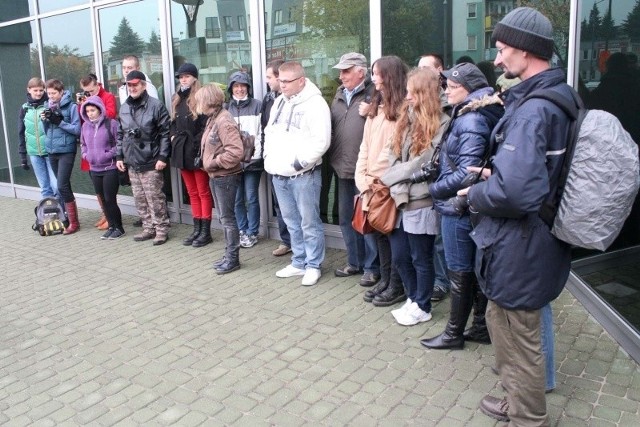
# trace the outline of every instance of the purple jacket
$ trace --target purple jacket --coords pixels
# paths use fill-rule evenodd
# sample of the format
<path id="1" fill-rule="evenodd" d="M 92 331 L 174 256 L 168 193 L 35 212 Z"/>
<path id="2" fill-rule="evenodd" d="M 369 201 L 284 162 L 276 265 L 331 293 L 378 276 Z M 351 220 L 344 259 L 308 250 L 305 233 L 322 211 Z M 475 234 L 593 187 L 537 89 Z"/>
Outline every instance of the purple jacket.
<path id="1" fill-rule="evenodd" d="M 90 166 L 91 171 L 98 172 L 116 169 L 116 140 L 118 128 L 118 124 L 117 120 L 110 119 L 111 135 L 106 126 L 105 108 L 101 99 L 97 96 L 90 96 L 82 106 L 80 113 L 84 122 L 82 126 L 81 135 L 81 148 L 82 158 L 88 161 Z M 96 122 L 90 121 L 85 110 L 87 105 L 92 105 L 97 107 L 100 111 L 100 116 Z"/>

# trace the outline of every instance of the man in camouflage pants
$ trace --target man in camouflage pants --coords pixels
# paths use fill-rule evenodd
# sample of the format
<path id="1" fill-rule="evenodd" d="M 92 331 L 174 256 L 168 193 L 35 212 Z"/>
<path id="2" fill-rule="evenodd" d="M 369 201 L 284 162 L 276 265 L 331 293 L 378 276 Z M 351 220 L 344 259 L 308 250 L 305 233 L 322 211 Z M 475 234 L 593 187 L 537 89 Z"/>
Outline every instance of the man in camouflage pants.
<path id="1" fill-rule="evenodd" d="M 133 237 L 135 241 L 144 241 L 153 239 L 153 245 L 163 245 L 168 239 L 168 230 L 170 226 L 166 206 L 166 197 L 162 190 L 163 184 L 163 170 L 167 165 L 167 160 L 170 154 L 170 145 L 169 136 L 170 120 L 168 112 L 162 102 L 149 96 L 146 90 L 146 82 L 144 74 L 135 70 L 128 73 L 126 80 L 129 95 L 120 111 L 120 121 L 117 140 L 117 166 L 120 171 L 128 170 L 136 207 L 143 224 L 143 231 Z"/>

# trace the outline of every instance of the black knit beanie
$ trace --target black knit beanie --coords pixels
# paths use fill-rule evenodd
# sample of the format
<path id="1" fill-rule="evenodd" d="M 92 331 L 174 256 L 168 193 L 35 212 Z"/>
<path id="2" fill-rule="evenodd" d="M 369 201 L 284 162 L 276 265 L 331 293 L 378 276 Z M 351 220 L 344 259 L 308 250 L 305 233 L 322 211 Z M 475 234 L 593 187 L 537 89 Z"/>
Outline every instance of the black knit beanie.
<path id="1" fill-rule="evenodd" d="M 548 18 L 536 10 L 528 7 L 519 7 L 510 12 L 496 25 L 492 34 L 492 42 L 500 41 L 509 46 L 528 52 L 544 59 L 550 59 L 553 54 L 553 32 L 552 25 Z"/>

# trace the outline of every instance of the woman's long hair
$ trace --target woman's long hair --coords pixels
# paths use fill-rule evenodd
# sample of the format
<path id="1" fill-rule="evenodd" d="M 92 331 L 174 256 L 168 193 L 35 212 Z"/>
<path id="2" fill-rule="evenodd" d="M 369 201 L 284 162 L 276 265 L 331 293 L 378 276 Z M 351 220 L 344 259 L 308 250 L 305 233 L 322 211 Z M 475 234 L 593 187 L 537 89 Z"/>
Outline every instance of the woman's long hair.
<path id="1" fill-rule="evenodd" d="M 198 114 L 205 114 L 210 117 L 216 117 L 223 107 L 223 103 L 225 99 L 225 96 L 221 89 L 214 83 L 210 83 L 201 87 L 195 94 L 196 110 Z"/>
<path id="2" fill-rule="evenodd" d="M 383 79 L 384 91 L 374 91 L 372 98 L 372 102 L 368 112 L 369 117 L 374 118 L 378 113 L 378 107 L 382 105 L 386 119 L 390 121 L 395 121 L 398 117 L 399 111 L 403 103 L 406 93 L 407 74 L 408 68 L 406 64 L 397 56 L 384 56 L 376 60 L 372 65 L 372 71 L 375 66 Z"/>
<path id="3" fill-rule="evenodd" d="M 401 153 L 404 138 L 407 130 L 411 131 L 412 144 L 410 152 L 414 156 L 419 155 L 432 145 L 432 141 L 440 126 L 440 119 L 442 110 L 439 93 L 440 87 L 439 75 L 431 69 L 413 69 L 409 74 L 407 82 L 407 89 L 414 99 L 414 104 L 412 108 L 407 100 L 403 104 L 393 138 L 392 147 L 394 154 L 399 157 Z"/>
<path id="4" fill-rule="evenodd" d="M 196 111 L 196 104 L 195 95 L 197 91 L 201 88 L 201 83 L 196 79 L 190 88 L 190 92 L 187 98 L 187 105 L 191 114 L 192 119 L 195 120 L 197 119 L 198 115 Z M 171 105 L 172 105 L 171 120 L 175 119 L 177 106 L 180 102 L 181 98 L 178 91 L 173 95 Z"/>

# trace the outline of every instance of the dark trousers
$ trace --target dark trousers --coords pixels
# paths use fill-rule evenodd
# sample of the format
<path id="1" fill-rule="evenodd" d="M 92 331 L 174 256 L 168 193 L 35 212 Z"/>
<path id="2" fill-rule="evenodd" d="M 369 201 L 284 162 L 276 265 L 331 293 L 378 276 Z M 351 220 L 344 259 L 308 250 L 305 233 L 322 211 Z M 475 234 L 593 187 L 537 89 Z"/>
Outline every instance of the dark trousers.
<path id="1" fill-rule="evenodd" d="M 71 153 L 49 154 L 49 161 L 50 159 L 52 169 L 56 177 L 58 184 L 58 190 L 60 195 L 65 203 L 70 203 L 76 200 L 72 190 L 70 181 L 72 172 L 74 165 L 76 153 Z"/>
<path id="2" fill-rule="evenodd" d="M 119 181 L 118 172 L 117 168 L 112 170 L 97 172 L 91 170 L 90 174 L 94 187 L 95 193 L 103 198 L 103 204 L 106 218 L 110 227 L 122 228 L 122 218 L 120 209 L 117 203 L 117 195 L 119 187 Z"/>
<path id="3" fill-rule="evenodd" d="M 227 260 L 238 260 L 239 252 L 239 231 L 235 215 L 235 205 L 237 190 L 241 181 L 241 174 L 235 174 L 233 175 L 215 177 L 210 179 L 210 186 L 214 201 L 214 206 L 218 219 L 223 227 L 225 239 L 225 256 Z"/>
<path id="4" fill-rule="evenodd" d="M 433 253 L 435 236 L 426 234 L 413 234 L 405 232 L 401 223 L 400 228 L 394 229 L 389 237 L 392 253 L 393 263 L 397 268 L 403 283 L 406 295 L 424 311 L 430 314 L 431 310 L 430 298 L 433 292 L 435 274 L 433 260 Z"/>

